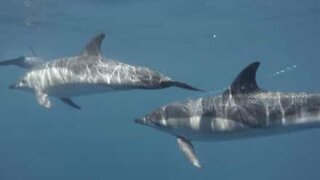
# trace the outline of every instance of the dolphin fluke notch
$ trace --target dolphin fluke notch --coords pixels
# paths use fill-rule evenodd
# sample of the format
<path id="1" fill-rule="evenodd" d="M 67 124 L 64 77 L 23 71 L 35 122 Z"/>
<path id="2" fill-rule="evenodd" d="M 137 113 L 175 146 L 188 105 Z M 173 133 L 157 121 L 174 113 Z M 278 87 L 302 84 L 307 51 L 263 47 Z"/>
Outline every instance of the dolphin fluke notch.
<path id="1" fill-rule="evenodd" d="M 232 95 L 239 94 L 239 93 L 244 94 L 262 90 L 258 87 L 256 80 L 256 73 L 258 68 L 260 64 L 260 62 L 254 62 L 250 64 L 240 72 L 233 82 L 230 87 L 227 91 L 229 92 L 230 91 Z"/>
<path id="2" fill-rule="evenodd" d="M 101 46 L 102 42 L 105 37 L 105 35 L 106 34 L 102 33 L 100 34 L 99 34 L 94 37 L 88 42 L 83 50 L 80 54 L 80 56 L 101 56 Z"/>
<path id="3" fill-rule="evenodd" d="M 164 81 L 166 82 L 162 82 L 161 85 L 164 87 L 169 87 L 173 86 L 189 90 L 196 91 L 205 91 L 194 87 L 192 87 L 192 86 L 185 83 L 180 82 L 176 81 Z"/>

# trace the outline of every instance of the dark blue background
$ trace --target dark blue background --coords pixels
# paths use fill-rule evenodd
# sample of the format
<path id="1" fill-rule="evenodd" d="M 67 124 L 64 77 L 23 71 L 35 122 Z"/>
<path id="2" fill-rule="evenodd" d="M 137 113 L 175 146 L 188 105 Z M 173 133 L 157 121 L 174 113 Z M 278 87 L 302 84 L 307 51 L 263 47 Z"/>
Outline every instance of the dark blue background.
<path id="1" fill-rule="evenodd" d="M 190 83 L 197 87 L 215 91 L 228 86 L 239 71 L 250 62 L 258 60 L 262 62 L 258 75 L 258 81 L 261 87 L 267 90 L 316 92 L 320 90 L 319 78 L 320 12 L 320 0 L 269 0 L 265 1 L 247 0 L 223 0 L 219 1 L 203 0 L 186 1 L 180 0 L 138 0 L 134 1 L 124 0 L 66 0 L 9 0 L 0 2 L 0 59 L 4 59 L 31 54 L 29 47 L 32 46 L 40 56 L 49 60 L 56 58 L 76 55 L 93 35 L 100 32 L 108 33 L 102 47 L 104 56 L 135 65 L 147 66 L 164 73 L 176 79 Z M 183 179 L 320 179 L 320 130 L 271 137 L 220 143 L 194 143 L 199 157 L 206 169 L 201 170 L 193 168 L 184 158 L 178 149 L 175 138 L 150 128 L 134 124 L 133 119 L 144 115 L 156 107 L 173 101 L 205 95 L 175 88 L 162 90 L 117 92 L 76 98 L 74 100 L 84 108 L 80 111 L 74 110 L 53 98 L 54 107 L 49 110 L 40 107 L 31 93 L 9 90 L 7 87 L 18 79 L 24 71 L 15 67 L 0 68 L 0 179 L 5 180 L 102 179 L 170 179 L 174 180 Z M 298 67 L 275 76 L 279 71 L 295 65 Z"/>

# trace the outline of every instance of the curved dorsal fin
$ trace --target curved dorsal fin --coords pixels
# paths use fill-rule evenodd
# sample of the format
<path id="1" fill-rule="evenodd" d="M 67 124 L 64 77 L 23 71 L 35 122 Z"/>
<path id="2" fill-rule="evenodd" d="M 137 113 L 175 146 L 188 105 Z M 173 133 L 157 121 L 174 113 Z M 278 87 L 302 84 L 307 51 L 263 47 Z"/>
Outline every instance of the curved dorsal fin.
<path id="1" fill-rule="evenodd" d="M 83 50 L 80 54 L 80 56 L 101 56 L 101 46 L 102 42 L 105 37 L 105 35 L 106 34 L 102 33 L 100 34 L 99 34 L 94 37 L 88 42 Z"/>
<path id="2" fill-rule="evenodd" d="M 225 93 L 226 94 L 227 94 L 231 93 L 232 95 L 241 94 L 251 93 L 256 91 L 260 91 L 261 90 L 258 86 L 256 82 L 256 73 L 258 68 L 260 64 L 260 62 L 254 62 L 250 64 L 240 72 L 233 82 L 230 87 Z"/>

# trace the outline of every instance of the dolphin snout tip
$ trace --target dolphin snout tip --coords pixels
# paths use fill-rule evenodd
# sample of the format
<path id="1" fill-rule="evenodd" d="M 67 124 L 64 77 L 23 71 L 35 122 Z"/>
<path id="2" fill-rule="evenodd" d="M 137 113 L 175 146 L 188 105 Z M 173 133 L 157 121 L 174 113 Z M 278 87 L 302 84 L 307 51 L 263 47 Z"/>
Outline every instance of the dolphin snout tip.
<path id="1" fill-rule="evenodd" d="M 135 121 L 134 122 L 138 124 L 144 125 L 145 123 L 145 122 L 144 118 L 137 118 L 133 120 Z"/>
<path id="2" fill-rule="evenodd" d="M 9 88 L 10 89 L 16 89 L 16 85 L 15 84 L 9 85 L 8 89 Z"/>

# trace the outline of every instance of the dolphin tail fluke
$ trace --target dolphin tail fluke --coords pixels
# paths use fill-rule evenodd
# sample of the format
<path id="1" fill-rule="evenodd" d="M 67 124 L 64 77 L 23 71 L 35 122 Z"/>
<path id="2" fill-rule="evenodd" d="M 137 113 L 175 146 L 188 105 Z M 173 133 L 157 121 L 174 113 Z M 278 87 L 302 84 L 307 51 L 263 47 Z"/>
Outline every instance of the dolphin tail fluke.
<path id="1" fill-rule="evenodd" d="M 0 61 L 0 66 L 13 65 L 18 65 L 22 63 L 25 59 L 25 58 L 24 56 L 20 56 L 20 57 L 13 59 L 6 60 L 2 61 Z"/>
<path id="2" fill-rule="evenodd" d="M 167 81 L 169 82 L 165 82 L 165 86 L 169 87 L 172 86 L 173 86 L 181 88 L 190 90 L 195 91 L 205 91 L 191 86 L 185 83 L 180 82 L 176 81 Z"/>

